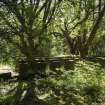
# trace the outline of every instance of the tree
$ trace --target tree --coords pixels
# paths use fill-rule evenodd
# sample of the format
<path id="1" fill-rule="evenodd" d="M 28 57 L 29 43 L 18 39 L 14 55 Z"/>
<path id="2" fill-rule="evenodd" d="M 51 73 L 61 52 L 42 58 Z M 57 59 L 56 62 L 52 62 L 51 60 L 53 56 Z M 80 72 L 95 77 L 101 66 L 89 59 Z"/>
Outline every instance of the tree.
<path id="1" fill-rule="evenodd" d="M 72 2 L 74 1 L 70 0 L 66 2 L 68 3 L 62 5 L 60 9 L 60 13 L 58 14 L 63 14 L 64 18 L 63 17 L 60 17 L 61 15 L 58 16 L 62 19 L 63 18 L 64 26 L 65 27 L 60 26 L 61 30 L 61 33 L 58 32 L 54 34 L 61 35 L 62 35 L 66 42 L 69 48 L 70 53 L 73 54 L 78 55 L 79 53 L 81 57 L 83 57 L 87 56 L 88 52 L 89 49 L 93 42 L 96 35 L 98 28 L 99 30 L 100 23 L 101 23 L 104 16 L 105 10 L 105 2 L 102 0 L 96 1 L 98 0 L 91 0 L 93 1 L 87 0 L 77 0 L 77 2 Z M 66 8 L 65 6 L 66 4 Z M 67 15 L 64 15 L 65 14 Z"/>
<path id="2" fill-rule="evenodd" d="M 34 58 L 37 57 L 45 56 L 49 56 L 50 52 L 50 37 L 48 34 L 48 28 L 50 25 L 52 21 L 55 14 L 55 12 L 57 8 L 61 2 L 61 0 L 1 0 L 0 3 L 0 17 L 1 21 L 0 26 L 0 38 L 11 44 L 16 48 L 20 50 L 20 51 L 27 59 L 30 66 L 29 70 L 33 72 L 37 73 L 38 70 L 37 69 L 35 66 Z M 29 88 L 29 89 L 26 90 L 26 97 L 24 97 L 23 101 L 25 100 L 26 102 L 27 98 L 28 98 L 28 102 L 31 102 L 31 104 L 36 104 L 36 100 L 38 101 L 36 94 L 34 94 L 35 89 L 34 89 L 36 85 L 34 85 L 33 80 L 33 78 L 28 78 L 30 79 L 29 83 L 26 83 Z M 22 90 L 23 88 L 23 84 L 20 80 L 18 84 L 16 94 L 14 95 L 15 99 L 12 104 L 13 105 L 19 105 L 20 103 L 20 98 L 21 98 L 24 91 Z M 31 99 L 28 97 L 34 97 L 36 99 Z M 41 103 L 39 101 L 39 103 L 38 105 Z M 30 103 L 25 103 L 28 104 Z M 24 105 L 24 102 L 23 103 Z"/>
<path id="3" fill-rule="evenodd" d="M 61 1 L 55 0 L 44 0 L 46 1 L 38 0 L 11 0 L 13 1 L 7 0 L 1 0 L 1 7 L 2 7 L 0 11 L 2 22 L 0 29 L 1 36 L 0 37 L 11 43 L 23 53 L 28 59 L 33 60 L 35 56 L 45 56 L 49 54 L 50 53 L 48 50 L 50 39 L 48 35 L 48 27 L 50 24 L 52 20 L 57 7 Z"/>
<path id="4" fill-rule="evenodd" d="M 34 59 L 35 57 L 48 56 L 50 55 L 50 52 L 51 38 L 48 34 L 49 32 L 48 28 L 50 25 L 53 19 L 55 12 L 57 8 L 61 2 L 60 0 L 43 0 L 45 1 L 41 0 L 11 0 L 13 1 L 7 0 L 1 0 L 0 5 L 1 6 L 0 13 L 0 19 L 2 20 L 0 30 L 0 34 L 1 34 L 0 38 L 3 39 L 9 43 L 10 43 L 18 49 L 19 49 L 22 54 L 23 55 L 24 55 L 29 62 L 28 62 L 30 66 L 30 70 L 37 72 L 39 70 L 36 70 L 35 65 Z"/>

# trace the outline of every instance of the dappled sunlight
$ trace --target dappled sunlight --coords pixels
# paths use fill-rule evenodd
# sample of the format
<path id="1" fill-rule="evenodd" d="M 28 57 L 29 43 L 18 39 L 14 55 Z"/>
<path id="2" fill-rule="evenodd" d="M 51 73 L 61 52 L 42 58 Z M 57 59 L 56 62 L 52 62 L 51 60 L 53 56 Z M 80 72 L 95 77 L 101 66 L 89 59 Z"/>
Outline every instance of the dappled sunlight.
<path id="1" fill-rule="evenodd" d="M 0 0 L 0 105 L 105 105 L 105 0 Z"/>
<path id="2" fill-rule="evenodd" d="M 7 64 L 0 64 L 0 70 L 8 70 L 13 69 L 13 67 Z"/>

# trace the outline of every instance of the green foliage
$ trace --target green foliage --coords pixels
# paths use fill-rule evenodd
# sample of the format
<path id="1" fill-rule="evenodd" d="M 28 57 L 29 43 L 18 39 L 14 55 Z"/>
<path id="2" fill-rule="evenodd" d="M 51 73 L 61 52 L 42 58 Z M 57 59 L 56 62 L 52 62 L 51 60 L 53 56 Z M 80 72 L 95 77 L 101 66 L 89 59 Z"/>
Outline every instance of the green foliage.
<path id="1" fill-rule="evenodd" d="M 105 96 L 105 77 L 105 72 L 103 68 L 98 64 L 97 64 L 90 62 L 80 61 L 75 65 L 75 69 L 72 71 L 65 71 L 63 75 L 61 77 L 57 78 L 48 79 L 49 82 L 46 83 L 48 88 L 49 86 L 51 90 L 52 88 L 52 93 L 51 91 L 49 98 L 48 96 L 49 103 L 52 102 L 52 105 L 55 105 L 56 102 L 57 104 L 56 105 L 88 105 L 93 104 L 98 105 L 99 103 L 103 105 L 104 105 L 105 101 L 104 102 Z M 45 85 L 45 82 L 44 83 Z"/>
<path id="2" fill-rule="evenodd" d="M 4 40 L 0 40 L 0 54 L 1 52 L 0 57 L 0 63 L 6 63 L 11 64 L 12 62 L 12 64 L 16 62 L 17 59 L 21 56 L 22 56 L 22 55 L 19 50 L 15 48 L 12 44 L 8 43 Z"/>
<path id="3" fill-rule="evenodd" d="M 24 91 L 30 88 L 31 90 L 34 86 L 35 92 L 35 94 L 42 103 L 43 100 L 43 104 L 45 103 L 48 105 L 100 105 L 98 104 L 103 105 L 105 104 L 105 68 L 103 68 L 97 63 L 95 63 L 87 61 L 80 61 L 75 64 L 75 68 L 74 70 L 70 70 L 68 71 L 64 70 L 64 73 L 59 76 L 54 76 L 52 77 L 50 76 L 45 79 L 37 79 L 36 81 L 32 82 L 31 86 L 27 84 L 31 83 L 29 81 L 29 83 L 27 82 L 23 83 L 22 87 L 19 87 Z M 6 95 L 9 97 L 5 98 L 1 98 L 1 103 L 4 102 L 9 102 L 13 100 L 10 96 Z M 4 103 L 3 105 L 5 105 Z M 23 95 L 22 96 L 23 98 Z M 9 101 L 6 101 L 7 100 Z"/>
<path id="4" fill-rule="evenodd" d="M 27 57 L 29 61 L 34 60 L 34 57 L 39 56 L 37 57 L 48 56 L 54 56 L 66 54 L 70 54 L 72 51 L 71 47 L 78 48 L 75 50 L 80 52 L 77 54 L 83 54 L 91 46 L 89 54 L 98 55 L 105 55 L 104 48 L 104 42 L 105 38 L 104 31 L 104 19 L 101 18 L 104 18 L 105 5 L 104 0 L 99 0 L 99 2 L 96 0 L 74 0 L 59 0 L 34 0 L 35 2 L 33 4 L 33 0 L 19 0 L 19 2 L 12 0 L 2 1 L 0 3 L 0 21 L 1 19 L 0 26 L 0 61 L 7 62 L 12 62 L 16 61 L 18 57 L 22 57 L 23 56 Z M 54 75 L 49 75 L 45 78 L 36 78 L 33 80 L 26 82 L 19 82 L 16 87 L 9 87 L 10 91 L 12 89 L 15 91 L 11 91 L 11 94 L 0 94 L 0 105 L 19 105 L 24 103 L 28 104 L 27 101 L 32 102 L 26 99 L 28 98 L 36 104 L 41 105 L 39 104 L 46 105 L 82 105 L 105 105 L 105 69 L 100 64 L 87 61 L 81 61 L 76 62 L 74 70 L 65 70 L 62 68 Z M 9 84 L 4 87 L 8 89 Z M 100 28 L 99 32 L 96 31 Z M 103 24 L 99 23 L 103 22 Z M 73 45 L 77 45 L 76 47 Z M 104 59 L 103 62 L 104 65 Z"/>
<path id="5" fill-rule="evenodd" d="M 97 37 L 95 40 L 93 45 L 90 49 L 90 55 L 101 56 L 105 56 L 105 46 L 104 48 L 105 42 L 104 44 L 105 36 L 104 35 Z"/>

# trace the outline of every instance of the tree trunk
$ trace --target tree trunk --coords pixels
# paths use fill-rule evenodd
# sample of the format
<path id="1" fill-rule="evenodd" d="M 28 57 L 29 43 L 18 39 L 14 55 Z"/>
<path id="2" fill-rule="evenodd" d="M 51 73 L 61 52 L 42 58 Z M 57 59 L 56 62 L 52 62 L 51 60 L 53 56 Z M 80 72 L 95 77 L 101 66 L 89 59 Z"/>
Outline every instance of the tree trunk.
<path id="1" fill-rule="evenodd" d="M 85 58 L 88 54 L 89 47 L 87 46 L 82 46 L 82 47 L 79 52 L 80 52 L 80 56 L 81 58 Z"/>

